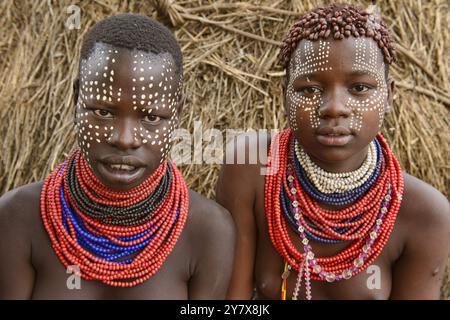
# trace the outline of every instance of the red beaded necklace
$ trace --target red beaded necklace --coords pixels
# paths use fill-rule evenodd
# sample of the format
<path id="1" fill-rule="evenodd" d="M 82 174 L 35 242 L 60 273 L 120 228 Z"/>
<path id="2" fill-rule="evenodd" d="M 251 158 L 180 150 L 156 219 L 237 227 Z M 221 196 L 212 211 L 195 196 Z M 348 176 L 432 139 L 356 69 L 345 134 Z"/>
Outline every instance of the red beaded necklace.
<path id="1" fill-rule="evenodd" d="M 274 170 L 273 174 L 266 176 L 265 187 L 265 207 L 268 226 L 269 236 L 275 248 L 287 264 L 296 271 L 306 268 L 312 279 L 331 281 L 347 279 L 364 270 L 377 258 L 386 244 L 392 231 L 401 202 L 404 184 L 400 165 L 381 134 L 376 135 L 383 149 L 384 160 L 383 167 L 377 180 L 368 192 L 360 199 L 348 207 L 340 210 L 330 210 L 322 209 L 317 202 L 304 191 L 297 179 L 292 177 L 289 160 L 289 150 L 291 150 L 292 130 L 287 128 L 274 138 L 269 155 L 269 167 Z M 353 241 L 347 248 L 334 256 L 315 258 L 311 251 L 311 247 L 306 237 L 302 240 L 306 253 L 300 252 L 293 244 L 288 233 L 286 220 L 282 211 L 280 200 L 280 192 L 283 188 L 288 194 L 290 199 L 294 198 L 293 206 L 299 209 L 297 217 L 300 231 L 310 227 L 304 221 L 305 216 L 319 228 L 307 230 L 336 239 Z M 347 232 L 341 234 L 335 232 L 331 227 L 350 227 Z M 354 222 L 342 222 L 356 216 L 362 217 Z M 385 206 L 389 200 L 389 208 L 382 207 L 382 202 Z M 286 279 L 287 270 L 285 265 L 285 273 L 282 278 Z M 290 193 L 293 188 L 295 194 Z"/>
<path id="2" fill-rule="evenodd" d="M 41 215 L 44 226 L 49 236 L 53 248 L 61 263 L 66 267 L 77 273 L 71 266 L 77 266 L 80 271 L 79 275 L 86 280 L 98 280 L 108 285 L 120 287 L 132 287 L 147 280 L 158 271 L 168 256 L 172 251 L 183 229 L 187 216 L 189 206 L 188 189 L 180 172 L 171 162 L 166 161 L 161 165 L 140 185 L 126 192 L 113 190 L 103 185 L 95 176 L 86 161 L 78 150 L 75 150 L 65 163 L 63 163 L 53 172 L 45 180 L 41 194 Z M 153 212 L 144 224 L 129 226 L 121 226 L 107 225 L 95 220 L 74 208 L 79 218 L 93 237 L 100 236 L 109 241 L 114 245 L 132 247 L 144 243 L 145 245 L 129 263 L 121 263 L 106 260 L 95 255 L 80 244 L 76 235 L 77 227 L 72 220 L 63 215 L 62 195 L 71 203 L 67 187 L 64 182 L 67 171 L 67 163 L 75 157 L 80 184 L 90 199 L 96 202 L 117 207 L 132 205 L 149 196 L 161 180 L 169 164 L 173 172 L 173 179 L 167 196 L 158 208 Z"/>

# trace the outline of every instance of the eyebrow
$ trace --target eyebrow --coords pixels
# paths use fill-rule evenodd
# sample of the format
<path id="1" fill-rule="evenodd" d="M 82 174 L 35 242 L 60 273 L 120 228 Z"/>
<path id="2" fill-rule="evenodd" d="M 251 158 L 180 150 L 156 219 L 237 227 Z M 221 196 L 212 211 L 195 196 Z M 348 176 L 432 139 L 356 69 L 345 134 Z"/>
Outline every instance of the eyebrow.
<path id="1" fill-rule="evenodd" d="M 114 109 L 114 104 L 111 103 L 107 101 L 103 101 L 103 99 L 98 99 L 92 98 L 92 99 L 88 97 L 85 101 L 84 99 L 84 103 L 87 104 L 92 107 L 95 106 L 102 106 L 106 108 L 113 109 Z"/>
<path id="2" fill-rule="evenodd" d="M 372 77 L 374 76 L 373 73 L 368 70 L 364 69 L 360 69 L 356 70 L 352 70 L 351 72 L 347 73 L 347 76 L 355 76 L 353 77 L 362 76 L 368 76 Z M 311 72 L 313 73 L 308 73 L 300 75 L 301 76 L 296 77 L 294 81 L 297 80 L 302 80 L 308 78 L 313 79 L 318 76 L 319 72 Z"/>
<path id="3" fill-rule="evenodd" d="M 299 76 L 295 78 L 295 80 L 302 79 L 310 78 L 314 78 L 317 74 L 318 73 L 308 73 L 300 75 Z"/>
<path id="4" fill-rule="evenodd" d="M 359 70 L 354 70 L 348 74 L 351 76 L 369 76 L 373 77 L 373 73 L 368 70 L 364 69 L 357 69 Z"/>

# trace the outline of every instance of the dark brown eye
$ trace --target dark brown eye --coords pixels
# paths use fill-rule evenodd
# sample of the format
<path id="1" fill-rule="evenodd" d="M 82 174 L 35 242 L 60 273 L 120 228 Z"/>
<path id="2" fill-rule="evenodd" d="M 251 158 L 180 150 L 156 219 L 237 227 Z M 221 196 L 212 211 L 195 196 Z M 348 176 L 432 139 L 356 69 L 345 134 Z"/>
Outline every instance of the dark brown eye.
<path id="1" fill-rule="evenodd" d="M 159 116 L 153 115 L 148 115 L 144 117 L 144 121 L 151 124 L 156 124 L 160 122 L 161 118 Z"/>
<path id="2" fill-rule="evenodd" d="M 309 86 L 311 87 L 305 87 L 300 91 L 303 93 L 309 95 L 317 94 L 321 92 L 321 89 L 317 87 Z"/>
<path id="3" fill-rule="evenodd" d="M 94 114 L 100 117 L 105 118 L 112 118 L 112 114 L 108 111 L 103 109 L 96 109 L 92 112 L 94 112 Z"/>
<path id="4" fill-rule="evenodd" d="M 367 85 L 363 84 L 357 84 L 352 87 L 353 91 L 360 93 L 366 92 L 370 89 L 372 88 Z"/>

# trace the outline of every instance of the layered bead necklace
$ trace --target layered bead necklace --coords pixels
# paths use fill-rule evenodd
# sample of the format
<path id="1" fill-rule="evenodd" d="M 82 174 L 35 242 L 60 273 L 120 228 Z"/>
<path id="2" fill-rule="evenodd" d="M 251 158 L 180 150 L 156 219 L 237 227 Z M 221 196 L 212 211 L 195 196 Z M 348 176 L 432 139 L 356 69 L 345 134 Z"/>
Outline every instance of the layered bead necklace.
<path id="1" fill-rule="evenodd" d="M 331 282 L 349 279 L 367 268 L 379 255 L 387 242 L 392 231 L 401 202 L 403 191 L 403 178 L 399 164 L 384 138 L 379 134 L 370 145 L 367 158 L 359 169 L 346 173 L 332 173 L 326 172 L 313 163 L 306 153 L 297 143 L 290 128 L 283 131 L 274 138 L 279 143 L 272 143 L 269 159 L 269 167 L 277 168 L 274 174 L 266 176 L 265 189 L 265 207 L 268 224 L 269 236 L 274 246 L 285 262 L 284 271 L 282 275 L 282 287 L 281 298 L 286 300 L 286 281 L 292 269 L 298 272 L 292 299 L 298 298 L 302 281 L 304 278 L 306 298 L 312 300 L 311 287 L 311 279 Z M 335 256 L 327 257 L 315 257 L 309 240 L 332 244 L 351 240 L 350 245 Z M 300 238 L 303 248 L 303 254 L 294 246 L 288 233 L 286 221 L 292 227 Z M 319 203 L 338 205 L 347 205 L 342 210 L 327 210 L 320 207 Z"/>
<path id="2" fill-rule="evenodd" d="M 371 177 L 376 179 L 375 170 L 378 160 L 380 160 L 380 147 L 378 141 L 375 140 L 369 144 L 368 154 L 364 162 L 359 169 L 352 172 L 342 173 L 335 173 L 327 172 L 322 169 L 313 162 L 308 155 L 299 145 L 297 141 L 293 144 L 295 147 L 295 156 L 300 165 L 300 170 L 306 172 L 307 178 L 306 180 L 311 181 L 318 192 L 327 195 L 334 194 L 338 197 L 342 197 L 342 193 L 348 193 L 353 192 L 363 186 Z M 324 197 L 325 201 L 330 202 L 326 200 L 328 198 Z"/>
<path id="3" fill-rule="evenodd" d="M 158 271 L 174 247 L 183 229 L 189 208 L 188 190 L 180 171 L 169 161 L 165 161 L 140 185 L 126 192 L 113 190 L 105 186 L 97 179 L 79 150 L 75 150 L 45 181 L 41 194 L 41 212 L 42 220 L 56 254 L 63 265 L 74 272 L 79 273 L 71 266 L 77 266 L 81 277 L 87 280 L 98 280 L 108 285 L 120 287 L 132 287 L 147 280 Z"/>

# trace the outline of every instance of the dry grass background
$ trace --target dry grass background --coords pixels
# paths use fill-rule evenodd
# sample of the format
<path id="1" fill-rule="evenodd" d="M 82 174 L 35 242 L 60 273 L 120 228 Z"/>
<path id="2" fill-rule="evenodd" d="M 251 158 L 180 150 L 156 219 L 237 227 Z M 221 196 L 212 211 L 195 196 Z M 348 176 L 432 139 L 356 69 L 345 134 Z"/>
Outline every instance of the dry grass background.
<path id="1" fill-rule="evenodd" d="M 283 114 L 281 84 L 283 72 L 277 63 L 278 45 L 291 24 L 300 14 L 317 5 L 331 2 L 309 0 L 287 1 L 183 1 L 127 1 L 105 0 L 86 1 L 2 0 L 0 4 L 0 144 L 0 195 L 16 186 L 43 179 L 71 150 L 75 142 L 72 123 L 72 82 L 76 75 L 79 52 L 83 36 L 92 25 L 103 18 L 121 12 L 135 12 L 152 16 L 163 22 L 173 30 L 182 47 L 184 56 L 185 78 L 184 90 L 188 98 L 184 111 L 182 126 L 192 131 L 195 121 L 202 121 L 203 129 L 216 128 L 223 131 L 228 128 L 282 128 L 286 122 Z M 448 57 L 448 3 L 444 1 L 392 0 L 376 1 L 398 44 L 398 61 L 391 69 L 391 75 L 397 83 L 394 112 L 388 117 L 383 130 L 406 171 L 433 185 L 448 197 L 450 193 L 448 183 L 450 174 L 448 169 L 450 88 Z M 209 197 L 214 197 L 214 187 L 217 177 L 218 165 L 184 165 L 182 169 L 190 187 Z M 68 17 L 67 8 L 72 3 L 81 8 L 81 29 L 70 30 L 64 27 Z M 448 272 L 441 292 L 444 298 L 450 298 L 450 277 Z M 358 1 L 366 6 L 372 2 Z"/>

